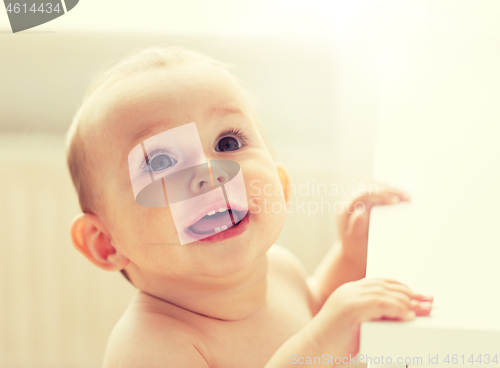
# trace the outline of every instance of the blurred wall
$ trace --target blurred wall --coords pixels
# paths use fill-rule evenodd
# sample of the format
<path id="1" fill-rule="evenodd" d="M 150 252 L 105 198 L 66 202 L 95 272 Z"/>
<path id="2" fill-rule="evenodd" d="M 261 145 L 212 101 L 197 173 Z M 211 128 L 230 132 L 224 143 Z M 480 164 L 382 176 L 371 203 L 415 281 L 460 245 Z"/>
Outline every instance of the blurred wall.
<path id="1" fill-rule="evenodd" d="M 0 137 L 0 231 L 0 368 L 34 367 L 52 368 L 65 367 L 100 367 L 105 346 L 108 335 L 132 295 L 133 289 L 118 273 L 106 273 L 94 267 L 72 247 L 69 237 L 69 226 L 78 209 L 77 200 L 65 167 L 62 136 L 44 133 L 26 135 L 3 132 Z"/>

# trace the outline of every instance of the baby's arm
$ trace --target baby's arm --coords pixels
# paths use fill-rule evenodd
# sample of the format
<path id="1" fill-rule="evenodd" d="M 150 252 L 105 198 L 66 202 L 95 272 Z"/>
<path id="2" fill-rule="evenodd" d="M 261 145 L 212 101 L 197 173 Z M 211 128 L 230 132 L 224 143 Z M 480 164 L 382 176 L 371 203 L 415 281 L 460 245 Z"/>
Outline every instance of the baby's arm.
<path id="1" fill-rule="evenodd" d="M 339 242 L 333 246 L 307 281 L 318 312 L 319 310 L 329 296 L 333 292 L 341 285 L 347 282 L 358 280 L 366 276 L 366 265 L 369 221 L 371 208 L 375 205 L 382 205 L 393 204 L 409 200 L 409 196 L 398 190 L 379 183 L 372 183 L 372 187 L 377 187 L 376 193 L 365 193 L 348 202 L 349 206 L 339 215 L 338 222 Z"/>
<path id="2" fill-rule="evenodd" d="M 341 360 L 343 364 L 349 363 L 351 357 L 355 357 L 359 350 L 359 342 L 360 324 L 365 321 L 371 321 L 383 319 L 404 320 L 412 320 L 417 315 L 429 315 L 431 308 L 432 297 L 428 297 L 412 292 L 408 287 L 394 280 L 382 279 L 364 279 L 356 281 L 345 283 L 329 296 L 318 314 L 298 333 L 293 336 L 282 345 L 265 366 L 267 368 L 289 367 L 293 362 L 293 357 L 321 357 L 325 354 Z"/>

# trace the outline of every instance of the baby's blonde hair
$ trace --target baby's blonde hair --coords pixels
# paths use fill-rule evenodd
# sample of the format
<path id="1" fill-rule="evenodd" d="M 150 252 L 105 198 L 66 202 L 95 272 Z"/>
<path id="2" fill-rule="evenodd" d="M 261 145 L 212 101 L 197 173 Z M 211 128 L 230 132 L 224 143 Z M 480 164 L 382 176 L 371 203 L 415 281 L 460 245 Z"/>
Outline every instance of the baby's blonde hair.
<path id="1" fill-rule="evenodd" d="M 82 102 L 73 119 L 67 135 L 66 150 L 67 163 L 73 183 L 77 192 L 80 206 L 83 213 L 105 214 L 105 209 L 101 201 L 96 201 L 101 192 L 101 188 L 97 187 L 94 173 L 91 169 L 96 158 L 92 156 L 88 142 L 89 136 L 85 137 L 82 131 L 82 126 L 92 118 L 88 113 L 89 101 L 92 95 L 103 85 L 112 83 L 122 77 L 141 71 L 159 68 L 167 68 L 177 65 L 196 63 L 205 63 L 224 70 L 236 81 L 235 77 L 227 71 L 230 66 L 206 55 L 177 46 L 168 46 L 166 47 L 151 47 L 123 59 L 105 72 L 91 84 L 84 97 Z M 251 100 L 247 92 L 242 88 L 242 92 L 247 97 L 247 103 Z M 94 183 L 93 187 L 90 183 Z"/>

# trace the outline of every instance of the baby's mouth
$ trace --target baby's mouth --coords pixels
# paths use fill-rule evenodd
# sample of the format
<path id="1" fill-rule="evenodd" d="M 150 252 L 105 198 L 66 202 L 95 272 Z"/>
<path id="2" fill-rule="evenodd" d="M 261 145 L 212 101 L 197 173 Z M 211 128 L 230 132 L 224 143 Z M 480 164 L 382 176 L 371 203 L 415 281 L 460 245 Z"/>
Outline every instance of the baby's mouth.
<path id="1" fill-rule="evenodd" d="M 209 212 L 203 217 L 198 221 L 188 228 L 194 233 L 200 235 L 217 233 L 225 230 L 232 226 L 233 226 L 231 218 L 235 220 L 234 221 L 235 225 L 240 222 L 244 215 L 244 211 L 229 210 L 226 208 L 222 208 L 217 211 L 213 210 Z"/>

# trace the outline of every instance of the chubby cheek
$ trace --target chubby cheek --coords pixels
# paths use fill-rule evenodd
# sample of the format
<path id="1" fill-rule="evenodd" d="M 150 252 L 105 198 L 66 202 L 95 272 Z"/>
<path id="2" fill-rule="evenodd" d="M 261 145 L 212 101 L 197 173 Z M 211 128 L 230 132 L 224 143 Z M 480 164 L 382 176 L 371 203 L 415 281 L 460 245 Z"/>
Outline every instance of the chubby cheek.
<path id="1" fill-rule="evenodd" d="M 249 211 L 253 223 L 260 228 L 255 232 L 261 236 L 266 237 L 265 242 L 271 246 L 279 235 L 286 219 L 286 205 L 282 187 L 275 165 L 269 167 L 263 166 L 255 166 L 244 171 L 245 182 L 247 193 L 249 200 Z"/>
<path id="2" fill-rule="evenodd" d="M 161 208 L 144 207 L 134 202 L 129 202 L 122 199 L 121 203 L 117 203 L 113 218 L 113 237 L 121 249 L 125 256 L 138 265 L 157 261 L 164 262 L 164 258 L 168 256 L 169 250 L 178 246 L 179 240 L 174 224 L 171 212 L 169 207 Z"/>

